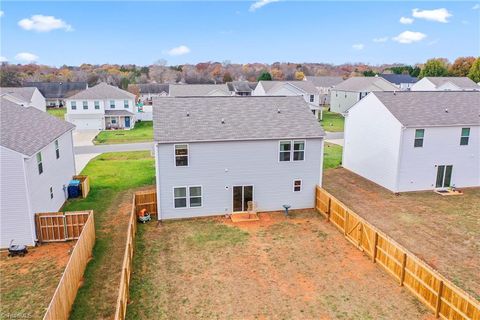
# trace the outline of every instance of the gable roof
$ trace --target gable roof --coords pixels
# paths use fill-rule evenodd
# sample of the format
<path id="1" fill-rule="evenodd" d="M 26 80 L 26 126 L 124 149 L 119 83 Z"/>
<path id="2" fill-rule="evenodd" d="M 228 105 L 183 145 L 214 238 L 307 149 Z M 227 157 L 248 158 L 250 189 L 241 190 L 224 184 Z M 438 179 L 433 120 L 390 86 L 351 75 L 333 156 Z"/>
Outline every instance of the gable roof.
<path id="1" fill-rule="evenodd" d="M 353 77 L 346 80 L 335 86 L 334 85 L 334 90 L 347 91 L 361 92 L 382 91 L 390 91 L 399 90 L 393 84 L 384 79 L 380 77 Z"/>
<path id="2" fill-rule="evenodd" d="M 312 83 L 315 87 L 322 87 L 326 88 L 331 87 L 337 85 L 343 81 L 343 77 L 335 76 L 308 76 L 307 75 L 306 80 Z"/>
<path id="3" fill-rule="evenodd" d="M 103 82 L 80 92 L 68 98 L 69 99 L 134 99 L 135 95 L 129 92 Z"/>
<path id="4" fill-rule="evenodd" d="M 141 94 L 159 94 L 163 92 L 167 93 L 168 95 L 169 91 L 169 84 L 149 83 L 145 83 L 147 84 L 131 84 L 128 86 L 129 88 L 134 87 L 138 87 Z"/>
<path id="5" fill-rule="evenodd" d="M 170 86 L 170 90 L 169 95 L 173 97 L 177 97 L 184 96 L 184 97 L 191 96 L 199 96 L 226 95 L 230 95 L 230 92 L 226 84 L 175 84 Z"/>
<path id="6" fill-rule="evenodd" d="M 301 96 L 278 97 L 266 96 L 254 96 L 248 97 L 231 96 L 227 97 L 154 98 L 153 118 L 154 122 L 154 138 L 156 142 L 161 143 L 216 141 L 261 140 L 270 139 L 289 139 L 316 138 L 323 137 L 324 133 L 308 105 Z"/>
<path id="7" fill-rule="evenodd" d="M 31 102 L 33 94 L 37 88 L 35 87 L 1 87 L 0 89 L 0 93 L 1 95 L 6 94 L 10 95 L 19 100 L 29 103 Z"/>
<path id="8" fill-rule="evenodd" d="M 316 94 L 319 92 L 316 88 L 311 82 L 307 81 L 260 81 L 259 84 L 261 83 L 264 89 L 266 94 L 271 94 L 276 90 L 280 89 L 282 86 L 286 85 L 290 85 L 296 88 L 309 94 Z"/>
<path id="9" fill-rule="evenodd" d="M 4 98 L 1 98 L 0 109 L 0 145 L 4 147 L 18 152 L 27 156 L 31 156 L 59 137 L 66 132 L 72 130 L 75 126 L 68 122 L 59 119 L 35 108 L 31 107 L 22 107 Z"/>
<path id="10" fill-rule="evenodd" d="M 480 92 L 472 91 L 400 91 L 395 93 L 391 92 L 372 92 L 382 103 L 399 121 L 403 125 L 407 127 L 438 126 L 473 125 L 480 125 Z"/>
<path id="11" fill-rule="evenodd" d="M 379 76 L 392 83 L 399 85 L 403 83 L 414 83 L 418 81 L 419 80 L 415 77 L 413 77 L 408 74 L 380 74 Z"/>
<path id="12" fill-rule="evenodd" d="M 461 89 L 473 89 L 480 90 L 480 86 L 478 85 L 473 81 L 467 77 L 424 77 L 427 79 L 431 82 L 437 87 L 441 86 L 449 82 L 455 85 Z"/>
<path id="13" fill-rule="evenodd" d="M 27 87 L 36 87 L 42 94 L 46 98 L 54 99 L 57 98 L 61 99 L 66 98 L 80 91 L 87 89 L 88 85 L 87 82 L 27 82 L 23 84 Z"/>
<path id="14" fill-rule="evenodd" d="M 228 82 L 227 84 L 229 91 L 240 92 L 251 92 L 256 88 L 257 84 L 257 82 L 239 81 L 235 81 L 231 82 Z"/>

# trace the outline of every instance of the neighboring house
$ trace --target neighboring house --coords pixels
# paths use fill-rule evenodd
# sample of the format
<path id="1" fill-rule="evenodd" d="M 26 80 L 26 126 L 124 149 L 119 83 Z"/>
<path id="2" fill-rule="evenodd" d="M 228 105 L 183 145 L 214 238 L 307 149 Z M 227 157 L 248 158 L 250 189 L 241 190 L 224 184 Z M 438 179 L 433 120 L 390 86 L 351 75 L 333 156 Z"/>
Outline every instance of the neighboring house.
<path id="1" fill-rule="evenodd" d="M 235 81 L 231 82 L 227 83 L 228 88 L 232 95 L 241 96 L 251 96 L 257 85 L 257 82 L 239 81 Z"/>
<path id="2" fill-rule="evenodd" d="M 348 110 L 345 125 L 345 141 L 343 155 L 343 166 L 348 169 L 394 192 L 400 192 L 446 188 L 450 186 L 463 187 L 480 186 L 480 92 L 423 92 L 404 91 L 400 92 L 373 92 Z"/>
<path id="3" fill-rule="evenodd" d="M 119 88 L 105 83 L 101 83 L 76 94 L 66 99 L 67 107 L 66 120 L 74 124 L 77 130 L 95 130 L 118 129 L 129 129 L 133 128 L 136 120 L 135 115 L 136 108 L 135 101 L 135 95 Z"/>
<path id="4" fill-rule="evenodd" d="M 65 99 L 79 92 L 88 88 L 87 82 L 27 82 L 23 84 L 26 87 L 36 87 L 42 94 L 45 98 L 47 107 L 65 107 Z"/>
<path id="5" fill-rule="evenodd" d="M 322 106 L 330 104 L 330 93 L 332 88 L 337 85 L 343 81 L 343 77 L 333 76 L 306 76 L 304 81 L 309 81 L 315 86 L 319 93 L 319 104 Z"/>
<path id="6" fill-rule="evenodd" d="M 72 133 L 73 125 L 32 107 L 23 107 L 1 97 L 0 112 L 0 209 L 0 247 L 5 249 L 13 238 L 16 244 L 35 245 L 36 235 L 34 217 L 35 213 L 50 212 L 57 212 L 63 205 L 67 197 L 66 187 L 75 173 L 75 168 Z"/>
<path id="7" fill-rule="evenodd" d="M 169 97 L 177 97 L 200 96 L 230 96 L 231 94 L 226 84 L 173 84 L 169 86 Z"/>
<path id="8" fill-rule="evenodd" d="M 467 91 L 480 91 L 480 86 L 473 81 L 467 77 L 424 77 L 411 87 L 412 91 Z"/>
<path id="9" fill-rule="evenodd" d="M 319 99 L 319 93 L 313 84 L 307 81 L 259 81 L 253 93 L 254 96 L 302 96 L 309 106 L 311 110 L 317 118 L 321 118 L 321 111 Z"/>
<path id="10" fill-rule="evenodd" d="M 33 87 L 0 87 L 0 96 L 1 96 L 17 104 L 20 104 L 25 107 L 33 107 L 37 109 L 46 112 L 46 102 L 45 98 L 37 88 Z"/>
<path id="11" fill-rule="evenodd" d="M 151 105 L 153 97 L 165 97 L 169 95 L 169 84 L 148 83 L 146 84 L 132 84 L 128 86 L 128 91 L 131 92 L 137 88 L 138 88 L 139 94 L 138 100 L 145 105 Z"/>
<path id="12" fill-rule="evenodd" d="M 154 130 L 158 207 L 158 219 L 166 219 L 218 215 L 247 211 L 249 202 L 253 201 L 259 211 L 284 210 L 283 205 L 290 205 L 292 209 L 313 208 L 315 203 L 315 187 L 322 184 L 323 131 L 310 111 L 307 103 L 300 97 L 193 97 L 154 99 Z"/>
<path id="13" fill-rule="evenodd" d="M 404 90 L 410 90 L 411 88 L 418 80 L 416 77 L 413 77 L 408 74 L 379 74 L 379 76 L 393 84 L 397 86 L 399 89 Z"/>
<path id="14" fill-rule="evenodd" d="M 346 80 L 337 85 L 331 90 L 330 111 L 338 113 L 344 113 L 356 103 L 363 98 L 370 92 L 385 91 L 395 91 L 399 89 L 395 85 L 380 77 L 354 77 Z"/>

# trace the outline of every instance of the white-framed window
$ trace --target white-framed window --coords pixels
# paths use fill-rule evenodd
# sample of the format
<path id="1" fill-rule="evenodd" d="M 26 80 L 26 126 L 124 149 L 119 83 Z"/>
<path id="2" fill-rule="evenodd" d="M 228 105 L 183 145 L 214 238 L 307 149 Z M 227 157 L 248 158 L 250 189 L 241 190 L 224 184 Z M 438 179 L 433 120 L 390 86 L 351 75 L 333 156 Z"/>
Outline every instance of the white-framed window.
<path id="1" fill-rule="evenodd" d="M 128 100 L 124 100 L 124 108 L 129 108 L 129 101 Z"/>
<path id="2" fill-rule="evenodd" d="M 174 145 L 175 159 L 175 166 L 177 167 L 188 166 L 189 164 L 189 157 L 188 144 L 176 144 Z"/>
<path id="3" fill-rule="evenodd" d="M 299 141 L 294 141 L 293 144 L 294 148 L 293 149 L 293 161 L 303 161 L 305 157 L 305 141 L 303 140 L 297 140 Z"/>
<path id="4" fill-rule="evenodd" d="M 201 207 L 202 205 L 202 190 L 201 186 L 190 186 L 189 189 L 189 206 L 192 207 Z"/>
<path id="5" fill-rule="evenodd" d="M 115 101 L 114 100 L 110 100 L 109 104 L 110 102 L 110 108 L 113 109 L 115 108 Z"/>
<path id="6" fill-rule="evenodd" d="M 117 122 L 118 121 L 114 118 L 112 118 L 111 121 L 112 124 L 116 124 Z"/>
<path id="7" fill-rule="evenodd" d="M 101 109 L 100 108 L 100 102 L 98 101 L 94 101 L 94 108 L 97 110 Z"/>
<path id="8" fill-rule="evenodd" d="M 310 95 L 310 102 L 314 102 L 314 95 Z"/>
<path id="9" fill-rule="evenodd" d="M 83 101 L 82 104 L 83 104 L 83 108 L 84 110 L 88 110 L 88 101 Z"/>
<path id="10" fill-rule="evenodd" d="M 201 207 L 203 202 L 202 195 L 202 186 L 182 186 L 180 187 L 173 187 L 173 194 L 174 208 L 194 208 Z"/>
<path id="11" fill-rule="evenodd" d="M 415 132 L 414 146 L 415 148 L 419 147 L 423 147 L 424 137 L 425 129 L 416 129 Z"/>
<path id="12" fill-rule="evenodd" d="M 279 161 L 283 162 L 288 161 L 303 161 L 305 158 L 305 140 L 294 140 L 292 141 L 288 140 L 283 140 L 279 142 Z"/>
<path id="13" fill-rule="evenodd" d="M 279 156 L 279 161 L 283 162 L 284 161 L 291 161 L 291 141 L 280 141 Z"/>
<path id="14" fill-rule="evenodd" d="M 53 187 L 50 187 L 49 192 L 50 190 L 50 199 L 53 199 L 54 196 L 53 191 Z"/>
<path id="15" fill-rule="evenodd" d="M 462 128 L 461 131 L 460 145 L 462 146 L 467 145 L 469 144 L 470 128 Z"/>
<path id="16" fill-rule="evenodd" d="M 300 192 L 302 187 L 302 180 L 298 179 L 296 179 L 295 181 L 294 179 L 293 186 L 293 191 L 296 192 Z"/>
<path id="17" fill-rule="evenodd" d="M 71 101 L 70 106 L 71 104 L 71 109 L 74 110 L 76 110 L 76 101 Z"/>
<path id="18" fill-rule="evenodd" d="M 55 140 L 54 143 L 55 149 L 56 159 L 59 159 L 60 157 L 59 144 L 58 140 Z"/>
<path id="19" fill-rule="evenodd" d="M 42 174 L 43 172 L 43 168 L 42 157 L 41 152 L 38 152 L 36 155 L 37 165 L 39 174 Z"/>
<path id="20" fill-rule="evenodd" d="M 174 198 L 174 208 L 187 208 L 187 187 L 175 187 L 173 196 Z"/>

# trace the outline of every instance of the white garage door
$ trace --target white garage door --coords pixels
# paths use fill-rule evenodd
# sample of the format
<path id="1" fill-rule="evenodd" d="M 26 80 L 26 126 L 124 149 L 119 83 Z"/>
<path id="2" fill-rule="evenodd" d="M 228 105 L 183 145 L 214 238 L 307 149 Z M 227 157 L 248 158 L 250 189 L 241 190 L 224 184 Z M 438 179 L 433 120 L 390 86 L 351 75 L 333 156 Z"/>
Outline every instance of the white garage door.
<path id="1" fill-rule="evenodd" d="M 101 130 L 102 128 L 102 119 L 95 118 L 93 119 L 73 119 L 71 122 L 75 125 L 77 130 Z"/>

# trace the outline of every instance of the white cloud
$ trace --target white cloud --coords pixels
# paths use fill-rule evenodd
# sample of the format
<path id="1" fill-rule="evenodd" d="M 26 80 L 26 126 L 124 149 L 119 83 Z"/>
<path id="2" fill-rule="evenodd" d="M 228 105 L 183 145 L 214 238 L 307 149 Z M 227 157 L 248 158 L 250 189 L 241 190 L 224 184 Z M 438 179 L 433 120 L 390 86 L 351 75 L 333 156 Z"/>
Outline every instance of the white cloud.
<path id="1" fill-rule="evenodd" d="M 439 8 L 441 9 L 427 10 L 413 9 L 412 12 L 412 16 L 416 18 L 445 23 L 449 23 L 448 18 L 452 16 L 452 15 L 448 10 L 444 8 Z"/>
<path id="2" fill-rule="evenodd" d="M 34 15 L 29 18 L 22 19 L 18 23 L 19 26 L 24 29 L 30 31 L 43 32 L 47 32 L 58 29 L 62 29 L 66 31 L 73 31 L 72 26 L 68 24 L 64 21 L 53 16 Z"/>
<path id="3" fill-rule="evenodd" d="M 479 10 L 480 8 L 480 4 L 475 4 L 472 8 L 472 10 Z"/>
<path id="4" fill-rule="evenodd" d="M 419 32 L 409 31 L 405 31 L 394 37 L 391 39 L 395 41 L 404 44 L 408 44 L 421 41 L 427 36 L 426 34 Z"/>
<path id="5" fill-rule="evenodd" d="M 250 7 L 249 11 L 253 12 L 262 7 L 271 3 L 277 2 L 280 0 L 257 0 L 257 1 L 253 3 Z"/>
<path id="6" fill-rule="evenodd" d="M 411 24 L 415 21 L 413 20 L 415 19 L 406 17 L 401 17 L 399 21 L 402 24 Z"/>
<path id="7" fill-rule="evenodd" d="M 0 56 L 0 63 L 5 62 L 9 61 L 8 60 L 6 57 L 2 56 Z"/>
<path id="8" fill-rule="evenodd" d="M 380 38 L 376 38 L 372 39 L 373 42 L 378 43 L 383 43 L 388 41 L 388 37 L 378 37 Z"/>
<path id="9" fill-rule="evenodd" d="M 365 45 L 360 43 L 358 44 L 356 44 L 352 45 L 352 48 L 359 51 L 364 49 L 365 47 Z"/>
<path id="10" fill-rule="evenodd" d="M 3 17 L 4 15 L 4 11 L 0 10 L 0 17 Z"/>
<path id="11" fill-rule="evenodd" d="M 181 46 L 175 47 L 165 52 L 169 55 L 172 56 L 177 56 L 186 54 L 190 52 L 191 51 L 188 47 L 184 45 L 179 45 Z"/>
<path id="12" fill-rule="evenodd" d="M 36 55 L 31 53 L 25 52 L 20 52 L 22 53 L 18 53 L 15 57 L 15 61 L 16 60 L 27 63 L 31 63 L 36 61 L 40 58 Z"/>

